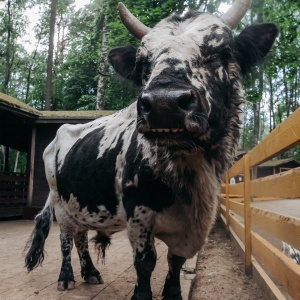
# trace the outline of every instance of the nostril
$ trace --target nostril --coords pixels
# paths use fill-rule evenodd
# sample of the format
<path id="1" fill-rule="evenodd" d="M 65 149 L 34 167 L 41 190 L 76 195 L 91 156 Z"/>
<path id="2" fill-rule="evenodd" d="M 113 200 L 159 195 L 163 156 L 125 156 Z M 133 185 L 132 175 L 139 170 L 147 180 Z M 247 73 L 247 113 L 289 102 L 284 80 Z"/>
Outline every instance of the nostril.
<path id="1" fill-rule="evenodd" d="M 180 108 L 185 111 L 191 111 L 194 107 L 196 104 L 197 100 L 197 96 L 195 92 L 190 90 L 191 91 L 187 91 L 181 94 L 178 99 L 178 104 L 179 108 Z"/>
<path id="2" fill-rule="evenodd" d="M 143 102 L 142 105 L 142 109 L 144 113 L 150 113 L 151 109 L 151 106 L 149 102 Z"/>
<path id="3" fill-rule="evenodd" d="M 140 106 L 141 110 L 144 114 L 146 113 L 150 113 L 150 112 L 152 108 L 151 101 L 152 103 L 151 95 L 149 94 L 143 94 L 140 99 Z"/>

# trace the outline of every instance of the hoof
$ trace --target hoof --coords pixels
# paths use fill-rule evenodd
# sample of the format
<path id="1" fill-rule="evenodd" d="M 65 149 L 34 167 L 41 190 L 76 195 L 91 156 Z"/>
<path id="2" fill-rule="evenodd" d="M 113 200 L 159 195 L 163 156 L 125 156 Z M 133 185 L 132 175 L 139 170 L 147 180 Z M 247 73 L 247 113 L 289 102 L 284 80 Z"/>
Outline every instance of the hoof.
<path id="1" fill-rule="evenodd" d="M 174 288 L 169 288 L 168 291 L 166 290 L 163 291 L 162 296 L 162 300 L 183 300 L 182 295 L 181 297 L 181 292 L 180 288 L 176 287 L 172 287 Z"/>
<path id="2" fill-rule="evenodd" d="M 183 300 L 182 296 L 180 295 L 176 295 L 178 296 L 166 297 L 161 298 L 164 300 Z"/>
<path id="3" fill-rule="evenodd" d="M 72 290 L 75 289 L 75 282 L 73 281 L 58 281 L 58 285 L 57 287 L 58 291 Z"/>
<path id="4" fill-rule="evenodd" d="M 133 296 L 132 295 L 131 300 L 152 300 L 152 296 L 151 298 L 147 297 L 146 298 L 137 296 Z"/>
<path id="5" fill-rule="evenodd" d="M 152 300 L 152 294 L 146 293 L 148 294 L 144 293 L 141 293 L 137 295 L 136 296 L 136 292 L 131 298 L 131 300 Z"/>
<path id="6" fill-rule="evenodd" d="M 98 278 L 98 276 L 92 276 L 86 279 L 85 280 L 86 283 L 91 284 L 103 284 L 104 282 L 101 277 L 100 274 Z"/>

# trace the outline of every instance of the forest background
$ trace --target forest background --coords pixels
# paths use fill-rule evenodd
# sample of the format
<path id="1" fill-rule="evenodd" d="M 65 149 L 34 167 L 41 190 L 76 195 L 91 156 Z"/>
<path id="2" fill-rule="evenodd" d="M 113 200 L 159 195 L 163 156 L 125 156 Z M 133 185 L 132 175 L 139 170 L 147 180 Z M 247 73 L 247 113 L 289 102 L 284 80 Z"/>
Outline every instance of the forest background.
<path id="1" fill-rule="evenodd" d="M 139 92 L 136 88 L 116 75 L 107 62 L 107 55 L 110 48 L 127 44 L 137 46 L 139 41 L 132 37 L 120 22 L 117 10 L 118 0 L 92 0 L 79 9 L 74 0 L 0 0 L 0 91 L 18 99 L 40 110 L 93 110 L 97 109 L 118 110 L 134 101 Z M 300 0 L 253 0 L 252 6 L 240 24 L 233 32 L 237 35 L 246 25 L 264 22 L 274 22 L 280 27 L 280 35 L 266 61 L 254 70 L 253 74 L 244 81 L 247 97 L 247 101 L 245 107 L 240 150 L 246 151 L 251 149 L 295 110 L 300 106 Z M 162 1 L 144 0 L 123 0 L 124 4 L 147 26 L 152 27 L 162 19 L 174 12 L 181 13 L 189 8 L 221 15 L 233 1 L 225 0 L 166 0 Z M 22 172 L 26 172 L 26 154 L 12 151 L 11 170 Z M 300 147 L 295 147 L 281 158 L 292 157 L 300 160 Z M 0 157 L 0 170 L 3 170 L 5 146 L 1 146 Z M 37 14 L 32 27 L 32 11 Z"/>

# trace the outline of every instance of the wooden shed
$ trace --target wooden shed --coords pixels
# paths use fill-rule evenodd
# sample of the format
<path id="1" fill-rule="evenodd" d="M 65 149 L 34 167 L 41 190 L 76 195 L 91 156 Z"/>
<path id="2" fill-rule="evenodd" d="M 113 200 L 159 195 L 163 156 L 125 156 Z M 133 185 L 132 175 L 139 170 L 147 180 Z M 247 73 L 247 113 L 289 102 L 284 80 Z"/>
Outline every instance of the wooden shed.
<path id="1" fill-rule="evenodd" d="M 300 167 L 300 162 L 298 161 L 294 158 L 289 158 L 285 159 L 278 159 L 270 160 L 266 162 L 263 163 L 257 167 L 257 178 L 259 178 L 279 173 L 292 169 Z"/>
<path id="2" fill-rule="evenodd" d="M 16 99 L 1 93 L 0 94 L 0 145 L 6 146 L 6 153 L 5 151 L 6 162 L 4 170 L 0 172 L 0 218 L 15 216 L 22 216 L 28 218 L 32 218 L 35 213 L 43 206 L 47 198 L 49 190 L 46 179 L 42 155 L 45 148 L 55 136 L 57 129 L 63 124 L 67 123 L 72 124 L 85 123 L 100 117 L 114 113 L 111 111 L 40 111 Z M 10 171 L 7 163 L 9 156 L 9 150 L 10 148 L 27 153 L 27 167 L 25 173 L 15 173 Z"/>

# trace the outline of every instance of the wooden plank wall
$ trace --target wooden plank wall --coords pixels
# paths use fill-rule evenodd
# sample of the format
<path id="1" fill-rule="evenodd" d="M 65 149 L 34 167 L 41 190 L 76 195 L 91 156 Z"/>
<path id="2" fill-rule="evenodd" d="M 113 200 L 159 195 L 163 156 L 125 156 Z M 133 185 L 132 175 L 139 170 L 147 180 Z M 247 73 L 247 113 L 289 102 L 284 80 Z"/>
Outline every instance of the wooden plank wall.
<path id="1" fill-rule="evenodd" d="M 28 176 L 22 173 L 6 172 L 1 172 L 0 175 L 0 217 L 21 216 L 23 209 L 26 205 L 27 201 L 27 196 Z"/>
<path id="2" fill-rule="evenodd" d="M 47 126 L 41 123 L 36 129 L 36 138 L 35 157 L 34 161 L 33 184 L 33 189 L 32 194 L 31 205 L 35 207 L 43 207 L 47 199 L 49 191 L 48 184 L 46 179 L 45 172 L 43 157 L 43 153 L 48 144 L 52 141 L 56 134 L 56 132 L 59 127 L 60 126 L 54 125 L 51 127 L 48 123 Z"/>

